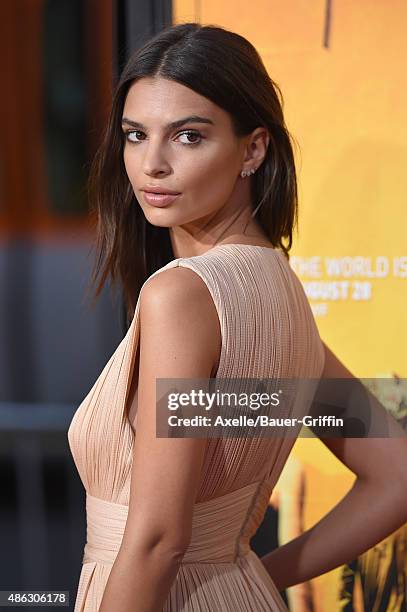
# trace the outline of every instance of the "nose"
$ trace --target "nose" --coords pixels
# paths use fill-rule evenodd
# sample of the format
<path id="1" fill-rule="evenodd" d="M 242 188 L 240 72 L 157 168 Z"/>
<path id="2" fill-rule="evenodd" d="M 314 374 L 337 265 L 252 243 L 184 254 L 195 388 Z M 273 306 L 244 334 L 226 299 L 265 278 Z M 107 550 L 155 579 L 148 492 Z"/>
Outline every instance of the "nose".
<path id="1" fill-rule="evenodd" d="M 143 161 L 143 170 L 146 175 L 151 176 L 155 176 L 159 174 L 165 174 L 169 173 L 171 169 L 169 164 L 165 157 L 164 147 L 159 142 L 155 143 L 151 139 L 145 150 L 145 155 Z"/>

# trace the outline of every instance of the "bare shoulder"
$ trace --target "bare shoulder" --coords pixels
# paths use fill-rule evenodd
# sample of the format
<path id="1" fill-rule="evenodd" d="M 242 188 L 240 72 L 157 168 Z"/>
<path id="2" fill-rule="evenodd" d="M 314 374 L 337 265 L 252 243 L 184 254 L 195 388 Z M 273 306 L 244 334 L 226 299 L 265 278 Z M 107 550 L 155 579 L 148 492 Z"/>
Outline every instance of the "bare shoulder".
<path id="1" fill-rule="evenodd" d="M 161 297 L 169 299 L 178 300 L 182 304 L 186 299 L 205 299 L 207 308 L 213 301 L 205 282 L 199 275 L 189 268 L 178 266 L 180 267 L 171 268 L 162 271 L 148 279 L 142 289 L 142 295 L 147 295 L 152 299 Z"/>
<path id="2" fill-rule="evenodd" d="M 193 307 L 194 314 L 203 316 L 200 322 L 209 327 L 213 327 L 213 331 L 219 327 L 219 320 L 213 299 L 205 282 L 199 275 L 189 268 L 179 267 L 165 270 L 147 280 L 142 290 L 140 301 L 142 306 L 153 308 L 158 305 L 160 308 L 159 312 L 165 317 L 187 315 Z"/>
<path id="3" fill-rule="evenodd" d="M 144 284 L 140 296 L 140 319 L 142 330 L 148 329 L 153 333 L 153 329 L 162 334 L 162 341 L 174 342 L 180 342 L 179 350 L 191 343 L 198 353 L 206 355 L 212 363 L 211 372 L 215 371 L 219 360 L 221 344 L 221 332 L 220 323 L 216 307 L 207 285 L 197 273 L 187 267 L 178 267 L 165 270 L 155 275 Z"/>

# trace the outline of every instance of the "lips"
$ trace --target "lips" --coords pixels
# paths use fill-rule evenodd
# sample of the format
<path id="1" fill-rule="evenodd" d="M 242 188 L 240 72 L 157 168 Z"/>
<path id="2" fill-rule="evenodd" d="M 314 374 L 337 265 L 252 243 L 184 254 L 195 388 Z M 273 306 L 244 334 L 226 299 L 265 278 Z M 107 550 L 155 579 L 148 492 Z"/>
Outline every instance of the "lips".
<path id="1" fill-rule="evenodd" d="M 172 203 L 180 194 L 161 193 L 149 192 L 145 190 L 143 192 L 144 200 L 149 204 L 156 207 L 164 207 Z"/>
<path id="2" fill-rule="evenodd" d="M 149 193 L 156 193 L 166 195 L 177 195 L 181 192 L 177 192 L 173 190 L 158 186 L 150 185 L 146 185 L 142 190 Z"/>
<path id="3" fill-rule="evenodd" d="M 145 190 L 144 189 L 145 193 L 160 195 L 176 195 L 180 194 L 178 192 L 164 191 Z"/>

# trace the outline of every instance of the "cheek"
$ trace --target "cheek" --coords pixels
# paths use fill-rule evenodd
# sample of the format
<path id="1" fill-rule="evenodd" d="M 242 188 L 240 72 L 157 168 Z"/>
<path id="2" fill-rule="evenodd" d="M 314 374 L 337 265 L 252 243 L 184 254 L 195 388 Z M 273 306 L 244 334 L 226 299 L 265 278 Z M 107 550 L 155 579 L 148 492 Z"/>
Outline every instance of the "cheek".
<path id="1" fill-rule="evenodd" d="M 206 192 L 228 192 L 235 182 L 239 170 L 235 170 L 236 166 L 236 151 L 230 151 L 224 148 L 217 147 L 213 149 L 200 152 L 193 156 L 186 165 L 187 173 L 185 184 L 192 190 L 204 188 L 203 194 Z"/>
<path id="2" fill-rule="evenodd" d="M 132 181 L 132 175 L 134 175 L 134 159 L 132 164 L 132 160 L 130 153 L 129 155 L 128 149 L 124 148 L 123 156 L 123 160 L 126 172 L 131 183 Z"/>
<path id="3" fill-rule="evenodd" d="M 142 164 L 140 156 L 140 152 L 134 146 L 134 148 L 129 145 L 125 145 L 123 152 L 123 161 L 126 173 L 129 180 L 134 190 L 140 183 L 140 175 L 142 172 Z"/>
<path id="4" fill-rule="evenodd" d="M 207 160 L 207 163 L 203 163 L 198 181 L 203 197 L 213 200 L 221 200 L 225 201 L 230 195 L 235 185 L 238 172 L 236 169 L 236 154 L 229 155 L 226 153 Z"/>

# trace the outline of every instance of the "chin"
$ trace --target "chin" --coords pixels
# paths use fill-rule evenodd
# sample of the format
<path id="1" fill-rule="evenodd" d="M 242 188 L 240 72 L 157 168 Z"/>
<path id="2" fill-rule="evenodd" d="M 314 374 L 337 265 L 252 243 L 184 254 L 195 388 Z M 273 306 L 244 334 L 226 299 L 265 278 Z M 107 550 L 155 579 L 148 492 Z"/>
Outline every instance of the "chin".
<path id="1" fill-rule="evenodd" d="M 147 210 L 149 211 L 143 210 L 146 220 L 152 225 L 159 227 L 172 227 L 178 225 L 180 225 L 183 221 L 179 219 L 179 216 L 175 214 L 172 214 L 170 210 L 163 208 L 155 208 L 157 209 Z"/>
<path id="2" fill-rule="evenodd" d="M 193 214 L 190 210 L 189 216 L 185 210 L 181 210 L 171 206 L 165 207 L 145 207 L 143 204 L 142 209 L 146 220 L 152 225 L 159 227 L 167 227 L 169 228 L 179 226 L 190 223 L 198 222 L 201 216 L 197 213 Z"/>

